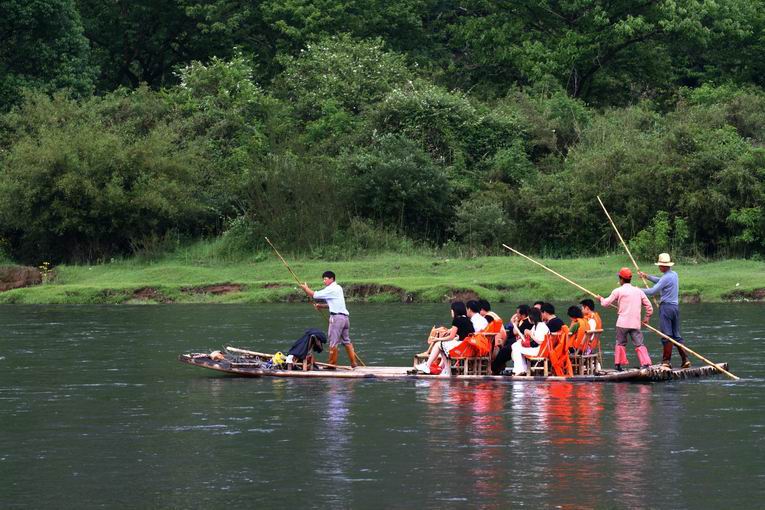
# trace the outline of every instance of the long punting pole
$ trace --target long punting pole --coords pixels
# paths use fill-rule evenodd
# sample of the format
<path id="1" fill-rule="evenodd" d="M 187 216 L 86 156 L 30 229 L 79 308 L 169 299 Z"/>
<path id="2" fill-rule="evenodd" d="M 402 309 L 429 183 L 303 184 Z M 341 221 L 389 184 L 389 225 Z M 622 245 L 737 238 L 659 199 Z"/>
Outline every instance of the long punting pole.
<path id="1" fill-rule="evenodd" d="M 596 196 L 599 202 L 621 242 L 625 250 L 633 263 L 636 271 L 640 272 L 639 266 L 630 251 L 627 244 L 620 233 L 599 196 Z M 648 325 L 645 325 L 651 330 L 658 333 L 664 338 L 668 340 L 679 348 L 693 354 L 706 363 L 711 366 L 719 369 L 718 365 L 711 362 L 702 356 L 696 353 L 684 345 L 676 341 L 672 338 L 660 332 L 654 328 Z M 645 278 L 641 276 L 641 278 L 646 288 L 650 288 Z M 659 305 L 654 297 L 654 303 L 658 309 Z M 727 374 L 739 380 L 739 378 L 728 372 Z"/>
<path id="2" fill-rule="evenodd" d="M 264 238 L 271 247 L 277 256 L 281 261 L 293 277 L 299 286 L 302 285 L 302 282 L 290 267 L 289 265 L 269 239 L 268 236 Z M 325 310 L 315 307 L 313 308 L 329 323 L 329 316 L 323 311 Z M 362 366 L 367 366 L 360 357 L 358 353 L 354 352 L 355 356 L 358 361 Z"/>
<path id="3" fill-rule="evenodd" d="M 596 197 L 608 219 L 631 260 L 638 274 L 640 271 L 639 267 L 635 259 L 631 253 L 626 242 L 624 240 L 615 224 L 605 206 L 599 196 Z M 641 276 L 641 278 L 646 288 L 650 288 L 645 277 Z M 659 305 L 655 297 L 653 300 L 656 307 L 658 308 Z"/>
<path id="4" fill-rule="evenodd" d="M 679 345 L 687 351 L 700 359 L 710 366 L 715 368 L 734 380 L 739 380 L 740 378 L 726 370 L 719 365 L 714 363 L 692 350 L 680 344 L 670 337 L 648 324 L 644 324 L 648 329 L 676 345 Z M 592 292 L 571 280 L 551 269 L 539 262 L 504 244 L 503 247 L 552 273 L 586 293 L 598 299 L 598 295 Z"/>

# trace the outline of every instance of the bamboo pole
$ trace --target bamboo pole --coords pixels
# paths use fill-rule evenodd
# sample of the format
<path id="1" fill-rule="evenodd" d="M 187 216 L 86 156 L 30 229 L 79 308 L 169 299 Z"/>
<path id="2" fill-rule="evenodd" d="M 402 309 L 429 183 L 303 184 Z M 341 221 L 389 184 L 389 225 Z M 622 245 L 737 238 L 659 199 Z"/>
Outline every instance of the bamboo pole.
<path id="1" fill-rule="evenodd" d="M 718 366 L 699 354 L 665 334 L 647 324 L 646 327 L 658 334 L 665 339 L 669 341 L 680 349 L 682 349 L 694 355 L 709 365 L 718 368 Z M 640 269 L 627 244 L 624 240 L 615 224 L 611 218 L 607 210 L 599 196 L 596 196 L 599 202 L 621 242 L 624 248 L 631 260 L 637 272 L 640 273 Z M 641 274 L 641 278 L 646 288 L 649 288 L 648 282 Z M 738 380 L 739 378 L 732 374 L 724 370 L 722 371 Z M 659 304 L 654 296 L 653 301 L 658 310 Z"/>
<path id="2" fill-rule="evenodd" d="M 299 286 L 303 285 L 301 281 L 297 276 L 286 261 L 279 252 L 267 236 L 265 239 L 269 245 L 270 245 L 277 256 L 282 262 L 287 269 L 291 274 Z M 317 307 L 319 306 L 314 306 L 314 308 L 329 324 L 330 317 L 324 312 L 323 308 Z M 354 354 L 356 359 L 362 366 L 366 367 L 366 365 L 354 349 Z"/>
<path id="3" fill-rule="evenodd" d="M 626 242 L 624 240 L 615 224 L 605 206 L 599 196 L 596 197 L 613 228 L 626 251 L 632 262 L 637 272 L 640 273 L 640 269 L 635 259 L 631 253 Z M 649 288 L 646 278 L 640 275 L 645 287 Z M 653 300 L 654 304 L 658 309 L 659 304 L 654 296 Z"/>
<path id="4" fill-rule="evenodd" d="M 731 378 L 738 381 L 740 378 L 692 350 L 680 344 L 670 337 L 648 324 L 644 324 L 647 328 L 676 345 L 679 345 L 687 351 L 700 359 L 710 366 L 715 368 Z M 599 295 L 594 293 L 537 261 L 508 246 L 503 243 L 503 247 L 552 273 L 586 293 L 599 300 Z"/>

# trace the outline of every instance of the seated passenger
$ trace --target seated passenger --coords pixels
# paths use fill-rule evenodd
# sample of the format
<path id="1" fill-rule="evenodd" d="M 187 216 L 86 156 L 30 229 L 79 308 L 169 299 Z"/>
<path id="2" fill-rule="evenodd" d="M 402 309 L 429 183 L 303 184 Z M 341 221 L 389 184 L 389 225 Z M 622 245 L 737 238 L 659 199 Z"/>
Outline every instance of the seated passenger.
<path id="1" fill-rule="evenodd" d="M 496 320 L 502 323 L 502 319 L 499 315 L 492 311 L 490 303 L 484 299 L 479 300 L 480 310 L 479 314 L 486 319 L 489 324 Z M 507 337 L 507 333 L 504 327 L 500 328 L 498 333 L 493 340 L 494 340 L 495 351 L 502 345 L 504 344 Z M 494 353 L 492 353 L 492 357 L 494 357 Z"/>
<path id="2" fill-rule="evenodd" d="M 584 317 L 588 322 L 591 330 L 602 330 L 602 321 L 599 315 L 595 310 L 595 302 L 591 299 L 583 299 L 580 303 Z"/>
<path id="3" fill-rule="evenodd" d="M 536 301 L 535 303 L 534 301 L 533 307 L 541 310 L 542 305 L 546 304 L 545 303 L 544 301 Z"/>
<path id="4" fill-rule="evenodd" d="M 524 356 L 535 356 L 539 353 L 539 349 L 547 334 L 550 332 L 548 327 L 542 319 L 540 311 L 536 308 L 532 308 L 529 313 L 528 319 L 532 327 L 526 331 L 521 335 L 519 325 L 514 323 L 514 332 L 517 336 L 521 336 L 522 340 L 519 340 L 512 344 L 511 351 L 511 355 L 513 362 L 513 375 L 528 375 L 528 366 Z"/>
<path id="5" fill-rule="evenodd" d="M 496 375 L 500 374 L 505 368 L 507 363 L 511 358 L 511 349 L 516 340 L 521 340 L 525 331 L 531 329 L 532 325 L 528 318 L 530 310 L 529 305 L 523 304 L 517 307 L 516 312 L 511 319 L 511 322 L 505 325 L 505 338 L 498 344 L 499 348 L 491 365 L 492 373 Z M 514 329 L 516 324 L 520 335 L 516 336 Z"/>
<path id="6" fill-rule="evenodd" d="M 555 309 L 553 305 L 549 303 L 543 303 L 540 308 L 542 320 L 545 322 L 551 333 L 555 333 L 559 331 L 565 324 L 562 320 L 555 315 Z"/>
<path id="7" fill-rule="evenodd" d="M 576 306 L 572 306 L 567 309 L 567 314 L 571 320 L 569 327 L 569 340 L 568 349 L 570 353 L 582 351 L 585 343 L 586 335 L 586 331 L 592 329 L 584 317 L 581 309 Z"/>
<path id="8" fill-rule="evenodd" d="M 448 366 L 448 360 L 446 356 L 450 350 L 458 345 L 469 335 L 474 332 L 473 324 L 467 316 L 467 310 L 464 302 L 453 302 L 451 306 L 452 323 L 451 328 L 444 330 L 444 336 L 434 343 L 427 361 L 419 364 L 415 366 L 416 369 L 427 374 L 430 374 L 430 367 L 440 356 L 442 366 Z"/>
<path id="9" fill-rule="evenodd" d="M 471 300 L 466 303 L 467 311 L 467 316 L 471 321 L 473 325 L 474 332 L 480 332 L 488 326 L 488 321 L 480 313 L 481 308 L 479 303 L 475 300 Z"/>

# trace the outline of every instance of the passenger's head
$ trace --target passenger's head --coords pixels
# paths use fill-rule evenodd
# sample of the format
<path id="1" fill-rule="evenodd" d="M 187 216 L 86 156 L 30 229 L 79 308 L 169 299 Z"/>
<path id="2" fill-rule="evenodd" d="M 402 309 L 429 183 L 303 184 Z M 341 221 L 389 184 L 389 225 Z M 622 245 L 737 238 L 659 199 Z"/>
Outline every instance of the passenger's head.
<path id="1" fill-rule="evenodd" d="M 516 312 L 519 316 L 524 317 L 524 318 L 529 316 L 530 308 L 527 304 L 522 304 L 517 307 Z"/>
<path id="2" fill-rule="evenodd" d="M 534 324 L 536 324 L 542 322 L 541 311 L 537 308 L 531 308 L 529 312 L 529 316 L 528 317 L 530 321 Z"/>
<path id="3" fill-rule="evenodd" d="M 581 301 L 580 302 L 581 306 L 584 313 L 591 313 L 595 311 L 595 304 L 593 300 L 591 299 L 585 299 Z"/>
<path id="4" fill-rule="evenodd" d="M 335 273 L 331 271 L 326 271 L 322 274 L 322 278 L 325 280 L 325 284 L 327 284 L 331 283 L 335 281 L 336 277 Z"/>
<path id="5" fill-rule="evenodd" d="M 570 306 L 567 311 L 567 315 L 571 318 L 574 319 L 579 318 L 583 318 L 583 313 L 581 309 L 577 306 Z"/>
<path id="6" fill-rule="evenodd" d="M 555 314 L 555 309 L 553 305 L 549 303 L 543 303 L 540 310 L 542 318 L 546 321 Z"/>
<path id="7" fill-rule="evenodd" d="M 466 307 L 464 302 L 458 301 L 457 302 L 453 302 L 451 305 L 451 310 L 453 314 L 455 317 L 460 316 L 465 316 L 467 312 L 466 311 Z"/>
<path id="8" fill-rule="evenodd" d="M 490 303 L 486 300 L 482 299 L 477 302 L 479 302 L 480 310 L 481 315 L 486 315 L 487 312 L 491 311 L 491 307 Z"/>
<path id="9" fill-rule="evenodd" d="M 472 316 L 473 314 L 480 313 L 481 308 L 479 302 L 475 300 L 469 300 L 466 304 L 466 305 L 468 312 L 468 316 Z"/>
<path id="10" fill-rule="evenodd" d="M 543 301 L 537 301 L 533 304 L 533 308 L 541 309 L 541 308 L 544 303 Z"/>

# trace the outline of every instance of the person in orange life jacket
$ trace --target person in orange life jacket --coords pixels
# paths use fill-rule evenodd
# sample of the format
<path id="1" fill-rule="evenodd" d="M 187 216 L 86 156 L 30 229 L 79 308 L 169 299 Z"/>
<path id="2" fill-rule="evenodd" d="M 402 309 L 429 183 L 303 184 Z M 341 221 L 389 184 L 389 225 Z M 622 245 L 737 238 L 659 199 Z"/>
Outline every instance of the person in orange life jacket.
<path id="1" fill-rule="evenodd" d="M 480 304 L 475 300 L 470 300 L 466 303 L 467 311 L 467 316 L 471 321 L 473 325 L 475 332 L 480 332 L 488 326 L 488 320 L 480 314 Z"/>
<path id="2" fill-rule="evenodd" d="M 516 313 L 511 317 L 511 322 L 505 325 L 505 337 L 491 364 L 492 374 L 499 375 L 506 367 L 507 362 L 511 360 L 512 348 L 515 342 L 522 339 L 524 334 L 527 329 L 531 329 L 532 325 L 529 319 L 530 307 L 525 304 L 521 304 L 516 309 Z M 518 330 L 518 335 L 515 334 L 515 326 Z"/>
<path id="3" fill-rule="evenodd" d="M 329 308 L 330 315 L 328 329 L 329 356 L 328 363 L 336 366 L 338 355 L 338 347 L 342 342 L 350 360 L 351 367 L 355 368 L 358 364 L 354 348 L 349 336 L 349 313 L 345 304 L 343 289 L 335 280 L 337 275 L 331 271 L 325 271 L 322 276 L 325 288 L 317 291 L 312 290 L 306 283 L 300 285 L 306 294 L 313 299 L 324 299 L 326 304 L 313 304 L 317 308 Z"/>
<path id="4" fill-rule="evenodd" d="M 562 320 L 555 315 L 555 309 L 553 305 L 549 303 L 542 303 L 540 308 L 542 320 L 545 322 L 548 328 L 551 333 L 555 333 L 559 331 L 565 324 Z"/>
<path id="5" fill-rule="evenodd" d="M 513 361 L 513 375 L 528 375 L 528 366 L 524 356 L 535 356 L 539 354 L 540 347 L 546 336 L 550 331 L 547 325 L 542 319 L 541 312 L 536 308 L 533 308 L 529 310 L 528 320 L 532 327 L 527 329 L 521 335 L 519 324 L 514 323 L 514 332 L 516 336 L 520 335 L 523 338 L 513 343 L 511 347 L 511 357 Z"/>
<path id="6" fill-rule="evenodd" d="M 686 343 L 680 333 L 679 294 L 679 281 L 677 273 L 670 268 L 675 264 L 668 253 L 661 253 L 656 264 L 663 275 L 659 277 L 640 272 L 640 276 L 652 281 L 655 285 L 649 289 L 641 290 L 648 296 L 655 296 L 658 292 L 660 296 L 659 315 L 661 332 L 670 337 L 680 344 Z M 663 352 L 662 365 L 671 369 L 672 343 L 662 338 Z M 676 345 L 681 359 L 681 368 L 690 368 L 691 364 L 684 349 Z"/>
<path id="7" fill-rule="evenodd" d="M 491 310 L 491 304 L 486 300 L 482 298 L 479 302 L 480 309 L 479 314 L 487 320 L 487 324 L 496 320 L 503 322 L 500 316 Z M 502 327 L 494 339 L 495 349 L 496 350 L 502 345 L 504 344 L 507 338 L 507 333 L 504 327 Z"/>
<path id="8" fill-rule="evenodd" d="M 627 363 L 626 350 L 627 338 L 630 337 L 635 347 L 641 368 L 647 368 L 651 366 L 651 360 L 643 339 L 641 329 L 641 305 L 646 311 L 642 324 L 648 324 L 653 309 L 649 300 L 641 290 L 631 284 L 632 271 L 625 267 L 620 269 L 617 275 L 619 280 L 619 287 L 613 290 L 608 298 L 597 296 L 602 306 L 607 307 L 616 302 L 618 306 L 618 315 L 616 326 L 615 367 L 619 372 Z"/>
<path id="9" fill-rule="evenodd" d="M 467 310 L 464 302 L 453 302 L 451 306 L 452 324 L 450 329 L 446 330 L 446 335 L 434 345 L 426 362 L 418 364 L 414 367 L 418 370 L 429 375 L 431 366 L 440 356 L 443 367 L 448 367 L 449 362 L 447 356 L 450 350 L 458 345 L 470 334 L 474 332 L 473 324 L 467 316 Z M 441 373 L 447 375 L 450 370 L 446 370 Z"/>
<path id="10" fill-rule="evenodd" d="M 585 299 L 580 302 L 584 318 L 590 321 L 590 330 L 598 330 L 602 329 L 602 321 L 599 314 L 595 310 L 595 302 L 591 299 Z"/>
<path id="11" fill-rule="evenodd" d="M 593 329 L 586 319 L 584 317 L 582 310 L 577 306 L 570 306 L 567 311 L 567 314 L 571 321 L 569 328 L 569 335 L 571 340 L 571 344 L 568 351 L 572 353 L 582 349 L 582 343 L 585 337 L 587 329 Z M 591 324 L 595 324 L 593 320 Z"/>

